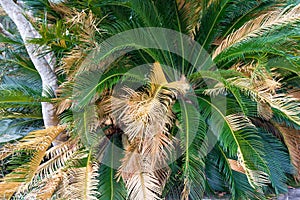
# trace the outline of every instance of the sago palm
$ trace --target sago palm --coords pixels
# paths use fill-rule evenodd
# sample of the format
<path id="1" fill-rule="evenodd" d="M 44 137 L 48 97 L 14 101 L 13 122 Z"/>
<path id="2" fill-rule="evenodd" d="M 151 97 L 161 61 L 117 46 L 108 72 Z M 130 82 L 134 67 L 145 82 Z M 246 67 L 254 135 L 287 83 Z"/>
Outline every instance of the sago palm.
<path id="1" fill-rule="evenodd" d="M 286 192 L 289 178 L 299 179 L 299 145 L 300 112 L 298 91 L 299 81 L 299 40 L 300 6 L 293 2 L 270 0 L 259 1 L 253 0 L 151 1 L 132 0 L 128 1 L 77 1 L 55 4 L 44 1 L 26 1 L 40 18 L 40 24 L 36 25 L 43 37 L 31 42 L 48 46 L 57 57 L 57 75 L 61 83 L 53 101 L 56 105 L 60 121 L 60 126 L 32 132 L 17 142 L 4 145 L 1 151 L 0 158 L 11 163 L 11 172 L 1 179 L 0 193 L 4 198 L 19 197 L 42 199 L 55 198 L 61 199 L 202 199 L 204 195 L 213 195 L 223 192 L 230 193 L 232 199 L 264 199 L 270 193 L 280 194 Z M 168 41 L 167 35 L 160 34 L 166 38 L 145 37 L 141 31 L 133 38 L 122 38 L 123 46 L 113 46 L 119 42 L 108 38 L 132 29 L 145 30 L 150 27 L 170 29 L 186 35 L 174 40 L 175 48 L 180 49 L 181 55 L 170 51 L 138 45 L 141 38 L 164 45 L 164 41 Z M 192 55 L 184 55 L 189 42 L 196 45 L 188 51 L 196 54 L 195 67 L 185 59 Z M 66 139 L 56 146 L 51 146 L 51 142 L 60 134 L 64 134 Z M 101 52 L 111 46 L 115 47 L 105 55 Z M 199 43 L 203 48 L 196 48 Z"/>

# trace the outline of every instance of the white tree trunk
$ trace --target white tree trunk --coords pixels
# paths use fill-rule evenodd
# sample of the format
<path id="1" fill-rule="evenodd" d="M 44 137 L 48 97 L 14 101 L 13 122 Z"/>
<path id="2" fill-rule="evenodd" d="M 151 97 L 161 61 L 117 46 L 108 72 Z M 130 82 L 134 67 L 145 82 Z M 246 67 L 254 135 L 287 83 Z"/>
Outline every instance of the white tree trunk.
<path id="1" fill-rule="evenodd" d="M 50 88 L 55 92 L 58 86 L 57 83 L 57 78 L 54 72 L 54 66 L 52 62 L 49 57 L 42 56 L 38 55 L 41 53 L 41 48 L 37 45 L 28 43 L 28 41 L 33 38 L 37 38 L 41 37 L 39 33 L 35 30 L 31 23 L 24 17 L 24 13 L 22 9 L 16 4 L 11 0 L 0 0 L 0 4 L 4 10 L 15 24 L 25 44 L 28 54 L 32 61 L 42 80 L 43 91 L 45 91 Z M 45 127 L 56 126 L 58 123 L 55 107 L 51 103 L 43 102 L 42 105 L 42 111 L 44 123 Z"/>

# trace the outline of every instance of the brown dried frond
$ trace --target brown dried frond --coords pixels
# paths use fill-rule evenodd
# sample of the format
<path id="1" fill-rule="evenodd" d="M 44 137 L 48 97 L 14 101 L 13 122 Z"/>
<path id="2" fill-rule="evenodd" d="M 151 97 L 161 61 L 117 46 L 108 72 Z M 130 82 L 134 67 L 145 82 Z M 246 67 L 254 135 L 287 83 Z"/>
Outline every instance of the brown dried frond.
<path id="1" fill-rule="evenodd" d="M 62 100 L 56 104 L 56 113 L 57 115 L 61 114 L 65 111 L 69 109 L 72 105 L 72 100 L 71 100 L 68 98 Z"/>
<path id="2" fill-rule="evenodd" d="M 140 141 L 136 143 L 129 145 L 126 149 L 125 157 L 122 160 L 122 164 L 117 175 L 122 177 L 124 181 L 129 192 L 129 198 L 133 200 L 147 199 L 159 199 L 159 197 L 162 193 L 163 188 L 169 175 L 168 168 L 155 168 L 151 166 L 151 162 L 149 159 L 151 155 L 146 157 L 139 152 Z"/>
<path id="3" fill-rule="evenodd" d="M 154 172 L 149 172 L 147 173 L 138 171 L 131 177 L 126 182 L 126 186 L 129 192 L 129 198 L 133 200 L 155 200 L 160 199 L 161 190 L 162 190 L 160 186 L 160 182 Z"/>
<path id="4" fill-rule="evenodd" d="M 157 199 L 162 193 L 165 184 L 169 176 L 169 168 L 167 164 L 168 153 L 172 150 L 173 146 L 171 140 L 164 134 L 156 134 L 153 139 L 138 141 L 138 138 L 126 147 L 125 156 L 121 161 L 122 163 L 117 175 L 120 177 L 122 177 L 125 182 L 130 195 L 130 199 L 136 200 L 143 199 Z"/>
<path id="5" fill-rule="evenodd" d="M 254 66 L 254 60 L 253 62 L 247 63 L 245 63 L 239 62 L 231 67 L 231 69 L 233 69 L 237 71 L 242 73 L 244 75 L 248 77 L 251 77 L 252 72 L 253 72 L 255 67 Z"/>
<path id="6" fill-rule="evenodd" d="M 82 199 L 97 200 L 96 196 L 98 193 L 97 189 L 98 181 L 97 177 L 99 176 L 98 171 L 98 164 L 90 162 L 91 163 L 88 163 L 86 167 L 72 168 L 67 170 L 64 174 L 62 187 L 59 189 L 58 193 L 61 199 Z"/>
<path id="7" fill-rule="evenodd" d="M 252 37 L 256 37 L 260 36 L 275 26 L 294 23 L 299 22 L 300 18 L 300 5 L 297 5 L 292 9 L 288 11 L 286 9 L 282 10 L 279 10 L 271 11 L 252 20 L 248 22 L 240 28 L 231 34 L 226 38 L 225 38 L 219 46 L 214 52 L 212 57 L 213 59 L 223 51 L 229 47 L 239 42 L 245 41 L 246 40 Z"/>
<path id="8" fill-rule="evenodd" d="M 172 82 L 168 82 L 162 69 L 159 63 L 154 63 L 150 77 L 149 87 L 144 89 L 144 91 L 136 91 L 130 88 L 123 87 L 124 94 L 117 97 L 112 96 L 110 107 L 111 111 L 121 123 L 125 125 L 124 132 L 128 137 L 129 141 L 131 141 L 135 138 L 153 138 L 154 135 L 158 133 L 165 132 L 166 126 L 171 123 L 172 116 L 172 112 L 170 112 L 170 107 L 174 100 L 169 95 L 176 97 L 177 94 L 185 93 L 189 86 L 184 79 L 182 80 Z"/>
<path id="9" fill-rule="evenodd" d="M 54 11 L 58 13 L 63 16 L 67 17 L 68 16 L 72 16 L 74 14 L 75 10 L 76 9 L 71 9 L 71 8 L 62 3 L 58 3 L 60 4 L 50 2 L 50 5 L 53 10 Z"/>
<path id="10" fill-rule="evenodd" d="M 71 27 L 75 26 L 80 29 L 79 34 L 80 34 L 79 37 L 81 42 L 86 43 L 95 47 L 96 44 L 95 35 L 98 31 L 98 33 L 103 32 L 96 26 L 102 21 L 95 17 L 91 11 L 87 14 L 86 11 L 80 11 L 82 12 L 75 11 L 73 16 L 67 19 L 67 23 L 70 24 Z"/>
<path id="11" fill-rule="evenodd" d="M 269 120 L 273 117 L 273 112 L 270 106 L 271 105 L 266 104 L 268 103 L 262 102 L 257 102 L 257 108 L 258 116 L 259 116 L 264 119 L 268 121 Z"/>
<path id="12" fill-rule="evenodd" d="M 294 98 L 298 99 L 300 102 L 300 89 L 299 88 L 297 89 L 289 89 L 288 93 Z"/>
<path id="13" fill-rule="evenodd" d="M 67 162 L 71 159 L 75 152 L 77 152 L 81 146 L 77 139 L 73 140 L 70 140 L 53 147 L 48 150 L 45 154 L 45 156 L 48 160 L 39 166 L 36 172 L 36 174 L 34 178 L 36 179 L 35 182 L 38 182 L 39 179 L 49 178 L 50 177 L 65 166 Z"/>
<path id="14" fill-rule="evenodd" d="M 130 88 L 123 88 L 125 94 L 116 97 L 112 97 L 112 102 L 110 106 L 111 112 L 116 116 L 116 120 L 126 127 L 123 128 L 125 134 L 128 138 L 128 144 L 125 151 L 125 156 L 121 161 L 121 165 L 118 172 L 118 176 L 123 178 L 129 191 L 130 199 L 157 199 L 161 193 L 168 175 L 168 167 L 167 162 L 169 153 L 173 150 L 173 137 L 167 132 L 172 123 L 173 115 L 171 109 L 172 104 L 179 94 L 184 95 L 189 87 L 184 77 L 177 81 L 169 82 L 168 81 L 160 64 L 156 61 L 152 68 L 150 76 L 150 84 L 141 91 L 135 91 Z"/>
<path id="15" fill-rule="evenodd" d="M 56 174 L 55 174 L 50 178 L 44 179 L 43 181 L 39 182 L 38 188 L 34 188 L 30 193 L 25 196 L 25 199 L 51 199 L 51 198 L 59 187 L 59 186 L 62 182 L 63 174 L 61 171 Z"/>
<path id="16" fill-rule="evenodd" d="M 244 168 L 240 165 L 238 161 L 231 159 L 227 159 L 230 165 L 231 169 L 241 173 L 245 174 L 245 172 Z"/>
<path id="17" fill-rule="evenodd" d="M 253 84 L 251 80 L 248 78 L 233 78 L 228 82 L 233 86 L 239 88 L 240 90 L 244 92 L 252 98 L 261 103 L 266 103 L 270 106 L 277 109 L 286 114 L 290 120 L 297 124 L 298 125 L 300 125 L 300 116 L 299 118 L 300 110 L 300 104 L 299 99 L 294 98 L 290 95 L 282 93 L 274 94 L 270 91 L 270 87 L 269 86 L 265 84 L 257 85 Z"/>
<path id="18" fill-rule="evenodd" d="M 44 182 L 46 182 L 45 186 L 40 189 L 36 197 L 38 198 L 36 199 L 50 199 L 58 187 L 58 186 L 62 181 L 62 173 L 59 173 L 48 179 Z"/>
<path id="19" fill-rule="evenodd" d="M 97 47 L 98 44 L 95 38 L 96 34 L 104 32 L 105 31 L 98 28 L 98 24 L 101 23 L 102 19 L 97 19 L 90 10 L 89 12 L 83 11 L 79 12 L 73 9 L 67 16 L 67 23 L 72 34 L 76 35 L 76 36 L 80 42 L 77 46 L 72 49 L 69 53 L 62 58 L 60 66 L 57 70 L 58 72 L 67 74 L 71 81 L 75 77 L 74 74 L 78 72 L 79 67 L 85 59 L 89 52 Z"/>

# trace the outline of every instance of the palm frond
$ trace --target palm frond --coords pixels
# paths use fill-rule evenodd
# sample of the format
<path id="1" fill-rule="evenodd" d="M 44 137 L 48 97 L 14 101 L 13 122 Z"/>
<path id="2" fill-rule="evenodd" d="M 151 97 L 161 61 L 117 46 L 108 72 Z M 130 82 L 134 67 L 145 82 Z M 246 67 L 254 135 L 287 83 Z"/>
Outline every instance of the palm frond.
<path id="1" fill-rule="evenodd" d="M 258 152 L 262 150 L 259 144 L 255 144 L 253 143 L 248 150 L 249 151 L 254 151 L 253 154 L 254 155 L 258 156 L 258 160 L 254 161 L 254 165 L 253 167 L 250 160 L 249 164 L 246 159 L 248 158 L 243 155 L 246 153 L 241 150 L 242 146 L 238 144 L 238 150 L 237 155 L 240 163 L 244 169 L 250 184 L 252 185 L 252 187 L 265 185 L 270 182 L 269 181 L 269 175 L 265 172 L 263 172 L 267 170 L 269 170 L 262 156 L 263 156 L 263 152 Z M 245 116 L 240 116 L 235 114 L 233 115 L 226 116 L 226 120 L 230 125 L 231 129 L 236 132 L 237 132 L 241 130 L 256 131 L 254 130 L 250 130 L 255 127 Z M 257 136 L 253 135 L 246 135 L 245 134 L 244 139 L 248 140 L 251 139 L 247 137 L 253 137 L 253 140 L 256 136 L 257 138 L 255 139 L 259 139 Z M 255 168 L 256 163 L 257 164 L 263 169 L 256 169 L 254 170 L 250 168 L 254 167 Z M 236 140 L 242 139 L 237 136 Z M 259 171 L 261 170 L 265 170 L 263 171 Z M 248 146 L 249 144 L 245 145 Z"/>
<path id="2" fill-rule="evenodd" d="M 272 108 L 276 109 L 281 112 L 283 116 L 284 116 L 289 120 L 294 123 L 298 126 L 300 125 L 300 120 L 299 113 L 300 115 L 299 104 L 299 100 L 288 95 L 284 94 L 277 94 L 273 95 L 269 92 L 268 91 L 270 88 L 263 85 L 257 87 L 252 85 L 250 81 L 246 78 L 236 78 L 238 79 L 233 79 L 229 84 L 240 89 L 242 91 L 247 95 L 259 102 L 261 102 L 269 104 Z"/>
<path id="3" fill-rule="evenodd" d="M 233 199 L 244 199 L 251 198 L 259 200 L 263 198 L 263 194 L 250 186 L 246 175 L 235 170 L 232 166 L 232 162 L 228 159 L 228 155 L 224 152 L 222 147 L 217 143 L 213 150 L 208 154 L 208 158 L 206 162 L 207 168 L 206 167 L 208 182 L 211 188 L 212 186 L 213 191 L 218 191 L 219 188 L 222 191 L 227 191 L 223 188 L 228 187 Z M 243 168 L 237 161 L 234 161 L 238 168 L 238 170 L 245 172 Z"/>
<path id="4" fill-rule="evenodd" d="M 120 163 L 120 158 L 121 154 L 118 150 L 118 148 L 121 148 L 119 143 L 121 143 L 120 138 L 113 136 L 105 150 L 105 154 L 101 160 L 102 164 L 99 168 L 99 178 L 98 176 L 99 182 L 98 188 L 99 194 L 99 198 L 102 199 L 108 199 L 112 200 L 116 199 L 121 200 L 125 200 L 127 197 L 127 191 L 124 184 L 123 180 L 119 180 L 117 183 L 116 176 L 117 172 L 116 168 L 119 167 Z"/>
<path id="5" fill-rule="evenodd" d="M 77 112 L 75 115 L 75 129 L 77 134 L 79 135 L 82 142 L 85 146 L 91 146 L 95 145 L 97 141 L 94 141 L 98 138 L 103 136 L 104 135 L 99 135 L 97 131 L 99 127 L 98 120 L 98 118 L 95 105 L 85 107 L 82 111 Z"/>
<path id="6" fill-rule="evenodd" d="M 34 180 L 33 181 L 33 185 L 39 182 L 41 179 L 48 178 L 52 177 L 53 173 L 55 175 L 58 171 L 65 167 L 68 161 L 72 159 L 72 156 L 78 151 L 81 146 L 76 139 L 74 140 L 69 140 L 51 148 L 45 153 L 45 157 L 47 161 L 41 164 L 38 168 L 35 174 Z"/>
<path id="7" fill-rule="evenodd" d="M 291 161 L 293 165 L 297 171 L 294 176 L 296 180 L 300 181 L 300 145 L 299 147 L 300 141 L 300 137 L 296 130 L 288 127 L 277 125 L 279 124 L 274 124 L 274 125 L 280 132 L 283 137 L 284 142 L 288 149 Z"/>
<path id="8" fill-rule="evenodd" d="M 59 186 L 62 182 L 63 174 L 63 172 L 58 172 L 58 173 L 54 175 L 50 178 L 45 179 L 42 181 L 41 181 L 39 186 L 38 189 L 33 189 L 33 191 L 26 195 L 26 198 L 30 198 L 45 199 L 51 199 L 55 193 Z"/>
<path id="9" fill-rule="evenodd" d="M 32 132 L 19 141 L 20 142 L 13 147 L 14 151 L 23 149 L 28 151 L 31 150 L 35 151 L 30 161 L 15 169 L 9 174 L 2 178 L 0 183 L 1 185 L 0 193 L 3 198 L 8 194 L 9 199 L 13 193 L 20 187 L 22 183 L 29 184 L 34 176 L 41 162 L 45 155 L 47 148 L 51 145 L 52 141 L 65 129 L 59 126 L 57 127 L 51 127 L 44 130 L 40 130 Z"/>
<path id="10" fill-rule="evenodd" d="M 228 151 L 230 156 L 238 156 L 240 164 L 242 165 L 244 169 L 250 184 L 254 188 L 258 186 L 265 185 L 268 183 L 268 178 L 269 170 L 267 165 L 263 157 L 263 146 L 260 138 L 257 134 L 257 130 L 247 117 L 242 114 L 236 114 L 226 115 L 220 110 L 219 105 L 213 104 L 204 98 L 199 98 L 199 103 L 200 107 L 204 110 L 211 109 L 212 113 L 211 120 L 213 120 L 214 126 L 213 131 L 214 129 L 215 134 L 220 135 L 220 142 L 222 147 L 227 151 Z"/>
<path id="11" fill-rule="evenodd" d="M 206 150 L 207 146 L 205 139 L 206 131 L 206 124 L 202 116 L 200 116 L 198 111 L 192 104 L 185 102 L 181 102 L 181 110 L 182 110 L 180 119 L 181 125 L 180 137 L 181 141 L 180 146 L 184 152 L 183 161 L 183 169 L 182 167 L 184 185 L 182 193 L 182 199 L 199 199 L 203 198 L 205 177 L 204 170 L 204 158 L 206 154 Z"/>
<path id="12" fill-rule="evenodd" d="M 193 36 L 194 33 L 198 25 L 198 21 L 200 17 L 200 13 L 202 9 L 201 3 L 199 1 L 189 0 L 177 0 L 176 3 L 177 3 L 177 7 L 176 12 L 178 12 L 177 17 L 178 15 L 177 24 L 178 22 L 179 31 L 183 33 L 187 33 L 192 36 Z M 191 15 L 190 14 L 191 12 L 195 14 Z"/>
<path id="13" fill-rule="evenodd" d="M 292 174 L 294 173 L 294 169 L 291 163 L 288 153 L 284 144 L 280 142 L 277 138 L 275 138 L 272 134 L 262 131 L 261 130 L 260 135 L 263 139 L 265 153 L 264 158 L 266 161 L 269 167 L 270 171 L 270 180 L 275 192 L 277 195 L 288 192 L 287 187 L 288 179 L 286 175 L 287 174 Z"/>
<path id="14" fill-rule="evenodd" d="M 214 58 L 227 48 L 237 43 L 247 40 L 248 38 L 260 36 L 274 28 L 278 26 L 291 25 L 295 23 L 299 22 L 300 18 L 299 11 L 300 7 L 297 5 L 289 10 L 285 9 L 277 11 L 272 11 L 263 15 L 262 15 L 251 21 L 250 21 L 237 30 L 233 33 L 228 36 L 219 46 L 215 51 L 212 57 Z"/>
<path id="15" fill-rule="evenodd" d="M 129 179 L 128 179 L 126 183 L 126 187 L 128 188 L 129 194 L 130 199 L 137 200 L 139 199 L 144 200 L 155 200 L 162 199 L 158 196 L 161 192 L 161 188 L 159 182 L 156 175 L 153 174 L 153 172 L 148 173 L 142 172 L 137 172 Z"/>
<path id="16" fill-rule="evenodd" d="M 169 175 L 167 167 L 165 163 L 166 160 L 165 153 L 162 153 L 160 151 L 164 152 L 163 146 L 160 147 L 159 150 L 154 148 L 155 152 L 153 152 L 151 147 L 146 145 L 138 141 L 134 144 L 130 144 L 126 149 L 124 158 L 121 160 L 122 164 L 119 169 L 118 176 L 121 176 L 125 183 L 130 199 L 159 199 L 167 179 Z M 144 153 L 140 150 L 139 145 L 143 148 L 148 148 L 144 151 L 148 151 L 151 153 Z M 158 155 L 162 155 L 161 154 L 165 157 L 158 158 L 157 154 Z M 150 140 L 145 142 L 150 143 Z M 149 155 L 146 157 L 143 155 Z"/>
<path id="17" fill-rule="evenodd" d="M 58 192 L 61 197 L 61 198 L 82 199 L 87 200 L 89 199 L 94 200 L 98 199 L 95 197 L 98 195 L 97 188 L 98 182 L 97 177 L 99 176 L 98 173 L 98 165 L 99 164 L 91 162 L 88 158 L 87 165 L 83 167 L 71 168 L 67 170 L 63 179 L 64 184 L 63 182 L 64 187 L 59 190 Z"/>

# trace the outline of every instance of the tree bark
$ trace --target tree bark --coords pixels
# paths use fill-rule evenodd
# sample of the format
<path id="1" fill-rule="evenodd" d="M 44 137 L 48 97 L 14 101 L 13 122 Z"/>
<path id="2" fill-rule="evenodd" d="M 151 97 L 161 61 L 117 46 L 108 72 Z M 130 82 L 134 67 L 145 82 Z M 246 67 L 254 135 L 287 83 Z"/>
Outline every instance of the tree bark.
<path id="1" fill-rule="evenodd" d="M 58 87 L 57 82 L 57 78 L 54 72 L 54 64 L 52 59 L 47 56 L 40 56 L 42 49 L 40 46 L 33 44 L 29 43 L 29 40 L 35 38 L 41 38 L 40 34 L 34 28 L 30 22 L 26 18 L 22 9 L 12 0 L 0 0 L 0 4 L 3 9 L 15 24 L 24 42 L 27 51 L 29 56 L 33 63 L 41 78 L 43 91 L 47 91 L 50 87 L 51 90 L 56 91 Z M 58 125 L 58 119 L 56 113 L 56 109 L 53 104 L 46 102 L 42 102 L 42 111 L 45 128 Z"/>

